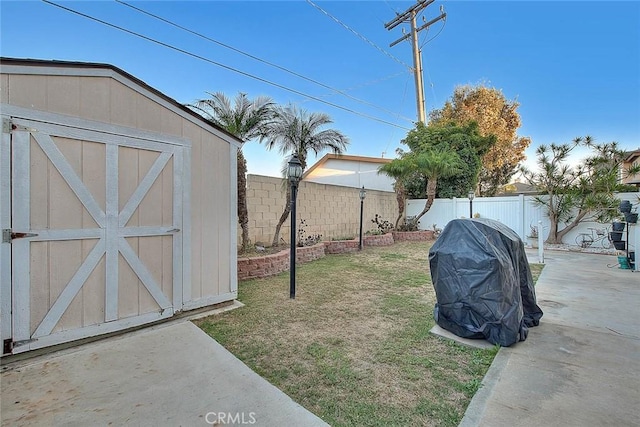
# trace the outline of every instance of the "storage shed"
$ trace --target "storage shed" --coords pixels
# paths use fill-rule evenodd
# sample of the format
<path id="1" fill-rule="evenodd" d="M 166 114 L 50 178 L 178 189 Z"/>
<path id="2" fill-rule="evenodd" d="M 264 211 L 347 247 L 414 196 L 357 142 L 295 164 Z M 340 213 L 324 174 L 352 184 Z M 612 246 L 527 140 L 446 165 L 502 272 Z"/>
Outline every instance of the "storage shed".
<path id="1" fill-rule="evenodd" d="M 179 312 L 233 300 L 237 297 L 236 254 L 236 157 L 241 141 L 162 93 L 114 66 L 101 64 L 1 58 L 0 63 L 0 112 L 2 116 L 2 138 L 0 144 L 0 225 L 3 233 L 0 249 L 0 313 L 3 356 L 134 327 L 174 316 Z"/>

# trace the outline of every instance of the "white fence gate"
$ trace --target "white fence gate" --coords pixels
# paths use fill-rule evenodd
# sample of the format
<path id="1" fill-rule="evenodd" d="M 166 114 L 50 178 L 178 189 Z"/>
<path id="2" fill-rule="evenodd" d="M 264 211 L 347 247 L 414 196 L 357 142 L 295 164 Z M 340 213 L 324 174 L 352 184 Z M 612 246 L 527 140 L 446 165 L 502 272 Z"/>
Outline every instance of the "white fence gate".
<path id="1" fill-rule="evenodd" d="M 183 201 L 184 156 L 189 144 L 185 141 L 136 130 L 38 112 L 11 114 L 12 106 L 3 106 L 3 129 L 0 150 L 0 220 L 3 236 L 0 258 L 0 288 L 3 353 L 16 353 L 123 329 L 169 317 L 182 308 L 183 223 L 189 220 Z"/>

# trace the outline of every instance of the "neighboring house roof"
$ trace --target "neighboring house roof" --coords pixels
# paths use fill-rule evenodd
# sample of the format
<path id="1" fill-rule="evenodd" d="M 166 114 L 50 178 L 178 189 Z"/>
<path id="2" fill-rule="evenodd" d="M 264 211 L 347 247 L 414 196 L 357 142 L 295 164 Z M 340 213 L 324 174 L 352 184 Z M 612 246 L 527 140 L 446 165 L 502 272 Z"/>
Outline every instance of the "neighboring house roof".
<path id="1" fill-rule="evenodd" d="M 304 179 L 311 175 L 316 176 L 320 175 L 317 169 L 326 169 L 325 165 L 329 160 L 334 159 L 348 161 L 354 161 L 370 163 L 381 165 L 392 162 L 392 159 L 349 155 L 328 153 L 326 154 L 306 171 L 303 175 L 302 179 Z M 339 170 L 335 170 L 336 175 L 344 172 Z"/>
<path id="2" fill-rule="evenodd" d="M 628 152 L 626 153 L 627 155 L 625 162 L 626 163 L 632 162 L 639 158 L 640 158 L 640 149 L 636 149 L 638 150 Z"/>
<path id="3" fill-rule="evenodd" d="M 529 184 L 518 182 L 514 182 L 503 186 L 501 191 L 496 194 L 499 195 L 510 195 L 515 194 L 534 195 L 539 193 L 535 186 Z"/>
<path id="4" fill-rule="evenodd" d="M 16 58 L 0 57 L 0 68 L 7 66 L 11 66 L 15 69 L 21 66 L 25 67 L 23 71 L 28 74 L 35 68 L 39 67 L 82 70 L 92 69 L 101 70 L 108 70 L 117 74 L 129 80 L 170 104 L 174 107 L 189 115 L 193 119 L 195 119 L 223 134 L 221 137 L 228 142 L 232 139 L 234 144 L 245 142 L 235 136 L 213 122 L 208 120 L 196 112 L 156 89 L 141 80 L 121 69 L 111 64 L 70 61 Z"/>
<path id="5" fill-rule="evenodd" d="M 630 175 L 626 172 L 627 169 L 640 161 L 640 149 L 635 150 L 627 152 L 625 159 L 621 167 L 620 174 L 622 178 L 622 182 L 625 184 L 640 186 L 640 174 Z"/>
<path id="6" fill-rule="evenodd" d="M 379 167 L 392 161 L 392 159 L 349 155 L 341 154 L 326 154 L 305 172 L 302 179 L 311 182 L 329 184 L 357 188 L 363 186 L 368 189 L 384 191 L 393 191 L 393 179 L 383 174 L 378 174 Z"/>

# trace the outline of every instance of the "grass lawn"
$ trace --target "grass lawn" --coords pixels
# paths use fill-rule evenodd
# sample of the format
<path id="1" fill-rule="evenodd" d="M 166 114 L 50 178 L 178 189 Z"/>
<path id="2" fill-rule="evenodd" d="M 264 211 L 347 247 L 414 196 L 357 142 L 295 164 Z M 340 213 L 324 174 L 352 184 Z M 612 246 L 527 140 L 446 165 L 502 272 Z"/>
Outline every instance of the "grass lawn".
<path id="1" fill-rule="evenodd" d="M 246 307 L 195 322 L 199 326 L 254 370 L 306 408 L 333 426 L 391 426 L 396 425 L 457 426 L 470 400 L 478 388 L 498 349 L 482 350 L 471 349 L 431 335 L 435 297 L 428 270 L 428 251 L 431 244 L 406 242 L 387 247 L 371 248 L 355 254 L 333 255 L 297 267 L 297 292 L 295 300 L 289 300 L 289 274 L 285 273 L 274 277 L 240 282 L 239 299 Z M 531 265 L 535 278 L 543 267 Z"/>

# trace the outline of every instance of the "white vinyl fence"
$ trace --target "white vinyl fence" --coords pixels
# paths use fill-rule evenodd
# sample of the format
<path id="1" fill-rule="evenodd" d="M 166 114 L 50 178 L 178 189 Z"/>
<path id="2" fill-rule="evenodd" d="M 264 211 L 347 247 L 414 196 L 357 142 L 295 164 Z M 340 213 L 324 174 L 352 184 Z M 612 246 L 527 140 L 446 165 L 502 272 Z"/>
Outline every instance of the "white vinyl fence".
<path id="1" fill-rule="evenodd" d="M 475 197 L 472 202 L 473 214 L 478 214 L 483 218 L 488 218 L 496 220 L 506 225 L 515 231 L 526 242 L 526 236 L 530 234 L 530 227 L 535 226 L 541 221 L 544 240 L 547 238 L 550 224 L 544 208 L 534 204 L 532 196 L 517 195 L 504 197 Z M 434 224 L 439 228 L 444 228 L 450 220 L 458 218 L 469 218 L 470 212 L 470 202 L 468 198 L 455 198 L 451 199 L 436 199 L 430 210 L 420 219 L 419 229 L 433 229 Z M 586 222 L 581 224 L 564 236 L 563 243 L 573 245 L 578 234 L 590 232 L 589 228 L 610 228 L 610 224 L 601 224 L 594 222 Z M 426 200 L 422 199 L 407 200 L 406 216 L 414 216 L 420 213 L 424 207 Z M 621 200 L 629 200 L 637 212 L 640 205 L 639 193 L 620 193 L 616 196 Z M 640 226 L 630 227 L 629 241 L 632 251 L 635 247 L 635 242 L 640 241 Z"/>

